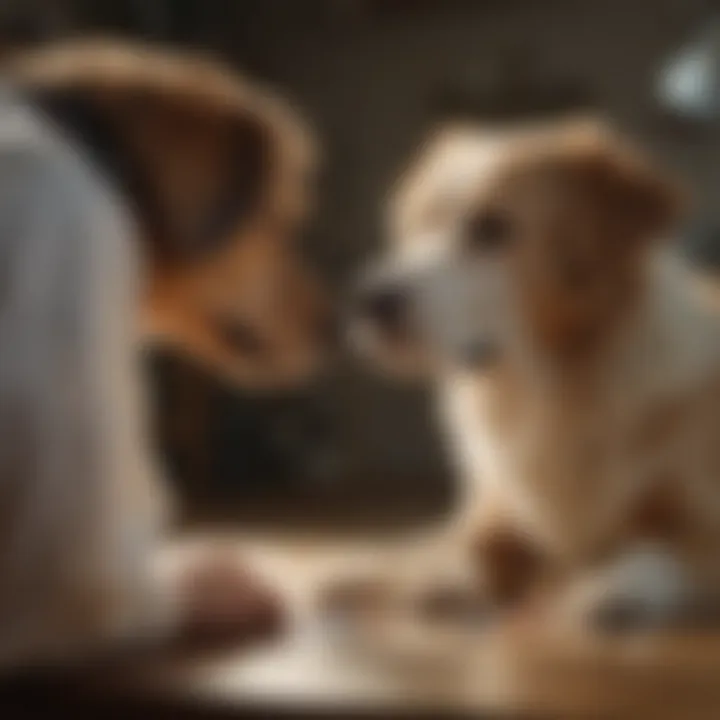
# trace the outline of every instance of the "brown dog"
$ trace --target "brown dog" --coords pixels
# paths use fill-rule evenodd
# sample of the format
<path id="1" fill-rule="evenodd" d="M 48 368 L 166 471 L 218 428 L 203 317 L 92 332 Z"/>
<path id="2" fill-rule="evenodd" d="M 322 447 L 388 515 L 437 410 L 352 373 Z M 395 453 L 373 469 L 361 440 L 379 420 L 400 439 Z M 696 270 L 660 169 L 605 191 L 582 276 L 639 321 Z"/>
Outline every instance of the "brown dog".
<path id="1" fill-rule="evenodd" d="M 163 506 L 143 427 L 142 391 L 136 366 L 140 338 L 172 344 L 225 377 L 246 386 L 263 388 L 295 383 L 317 368 L 329 340 L 329 315 L 318 286 L 304 265 L 294 241 L 309 206 L 313 153 L 312 142 L 299 120 L 283 103 L 210 60 L 117 43 L 89 42 L 48 48 L 13 60 L 0 107 L 0 170 L 4 298 L 0 321 L 4 354 L 0 366 L 0 430 L 5 448 L 0 479 L 3 518 L 0 534 L 0 660 L 10 663 L 91 646 L 115 636 L 218 624 L 220 630 L 248 632 L 275 613 L 265 595 L 228 558 L 201 558 L 162 569 L 157 564 Z"/>
<path id="2" fill-rule="evenodd" d="M 144 292 L 145 332 L 182 347 L 229 377 L 251 386 L 275 385 L 305 376 L 314 366 L 329 329 L 327 309 L 293 242 L 310 205 L 315 150 L 313 140 L 288 106 L 213 62 L 100 42 L 51 49 L 17 60 L 12 71 L 17 83 L 30 90 L 42 109 L 91 148 L 94 159 L 108 168 L 134 208 L 149 273 Z"/>

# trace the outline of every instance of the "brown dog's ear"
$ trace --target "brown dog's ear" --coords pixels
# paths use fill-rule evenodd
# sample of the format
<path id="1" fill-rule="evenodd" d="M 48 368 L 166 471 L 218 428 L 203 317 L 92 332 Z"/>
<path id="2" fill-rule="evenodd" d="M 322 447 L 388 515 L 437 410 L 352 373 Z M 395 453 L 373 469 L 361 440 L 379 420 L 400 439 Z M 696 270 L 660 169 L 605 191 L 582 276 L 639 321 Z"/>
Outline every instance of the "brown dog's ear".
<path id="1" fill-rule="evenodd" d="M 101 99 L 106 112 L 110 112 L 113 124 L 139 175 L 143 176 L 149 242 L 155 253 L 172 262 L 191 262 L 217 250 L 232 239 L 244 223 L 249 223 L 260 210 L 271 182 L 275 161 L 276 140 L 267 121 L 248 112 L 207 107 L 183 99 L 144 91 L 112 98 L 106 93 Z"/>
<path id="2" fill-rule="evenodd" d="M 273 139 L 267 127 L 257 118 L 245 117 L 232 121 L 224 161 L 219 164 L 216 192 L 195 208 L 197 221 L 188 227 L 185 239 L 185 247 L 179 248 L 185 255 L 206 254 L 232 235 L 233 231 L 252 220 L 254 214 L 262 210 L 267 190 L 270 184 L 274 161 L 273 152 Z"/>
<path id="3" fill-rule="evenodd" d="M 192 117 L 154 97 L 147 98 L 99 95 L 85 89 L 29 89 L 33 102 L 48 118 L 86 150 L 91 159 L 121 191 L 134 210 L 143 235 L 154 253 L 169 261 L 192 261 L 220 247 L 262 205 L 263 190 L 269 186 L 272 161 L 273 137 L 260 119 L 241 115 L 222 118 L 203 117 L 199 111 Z"/>
<path id="4" fill-rule="evenodd" d="M 302 155 L 309 139 L 279 103 L 212 61 L 129 44 L 87 41 L 46 48 L 17 58 L 7 72 L 21 90 L 28 92 L 42 109 L 81 144 L 123 191 L 135 208 L 143 238 L 153 253 L 170 262 L 193 261 L 231 241 L 260 210 L 271 188 L 281 186 L 278 162 L 286 162 L 290 146 Z"/>

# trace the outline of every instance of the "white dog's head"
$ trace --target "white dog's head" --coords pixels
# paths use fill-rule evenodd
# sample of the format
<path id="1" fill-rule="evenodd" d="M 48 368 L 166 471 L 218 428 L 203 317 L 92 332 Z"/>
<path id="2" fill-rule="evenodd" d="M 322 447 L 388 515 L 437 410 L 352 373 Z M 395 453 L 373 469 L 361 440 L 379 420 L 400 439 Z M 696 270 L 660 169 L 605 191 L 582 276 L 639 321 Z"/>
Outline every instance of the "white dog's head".
<path id="1" fill-rule="evenodd" d="M 605 126 L 595 121 L 574 121 L 494 131 L 470 126 L 439 131 L 403 178 L 390 208 L 390 246 L 361 279 L 352 331 L 354 342 L 383 367 L 406 374 L 441 364 L 483 367 L 521 349 L 564 354 L 584 353 L 595 347 L 628 309 L 642 280 L 642 258 L 651 241 L 666 231 L 675 214 L 677 195 L 664 177 Z"/>

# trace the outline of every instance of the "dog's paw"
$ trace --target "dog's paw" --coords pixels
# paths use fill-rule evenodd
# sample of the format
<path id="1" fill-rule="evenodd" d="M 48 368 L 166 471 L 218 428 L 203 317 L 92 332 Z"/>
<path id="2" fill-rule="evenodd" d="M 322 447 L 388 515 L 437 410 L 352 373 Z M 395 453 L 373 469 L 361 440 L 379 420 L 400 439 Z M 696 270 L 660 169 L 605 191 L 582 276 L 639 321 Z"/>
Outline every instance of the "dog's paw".
<path id="1" fill-rule="evenodd" d="M 691 584 L 682 566 L 675 558 L 659 549 L 648 547 L 630 552 L 602 570 L 596 572 L 573 585 L 562 603 L 562 610 L 572 622 L 578 622 L 587 629 L 607 633 L 629 633 L 676 627 L 691 621 L 697 608 L 691 589 Z"/>
<path id="2" fill-rule="evenodd" d="M 174 578 L 172 591 L 175 595 L 178 610 L 179 634 L 182 639 L 195 643 L 233 643 L 260 639 L 277 633 L 284 626 L 285 616 L 283 601 L 232 552 L 213 549 L 196 555 L 178 568 Z"/>

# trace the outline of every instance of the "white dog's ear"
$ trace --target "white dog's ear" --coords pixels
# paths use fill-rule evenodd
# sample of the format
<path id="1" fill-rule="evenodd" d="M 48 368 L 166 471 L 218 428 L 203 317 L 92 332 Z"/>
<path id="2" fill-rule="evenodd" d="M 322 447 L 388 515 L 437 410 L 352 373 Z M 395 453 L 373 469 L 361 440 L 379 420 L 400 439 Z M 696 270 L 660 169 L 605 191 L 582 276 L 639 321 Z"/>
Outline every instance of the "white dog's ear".
<path id="1" fill-rule="evenodd" d="M 685 205 L 684 193 L 678 184 L 646 157 L 622 141 L 608 126 L 601 124 L 589 124 L 577 129 L 569 151 L 570 171 L 574 185 L 583 188 L 599 209 L 599 221 L 617 241 L 635 247 L 663 238 L 680 219 Z"/>
<path id="2" fill-rule="evenodd" d="M 617 231 L 625 241 L 642 242 L 658 238 L 671 229 L 682 213 L 685 205 L 684 191 L 665 172 L 623 137 L 621 133 L 607 120 L 594 116 L 579 116 L 569 120 L 562 129 L 566 153 L 572 172 L 581 183 L 595 195 L 596 200 L 604 204 L 608 219 L 617 221 Z"/>
<path id="3" fill-rule="evenodd" d="M 622 235 L 630 241 L 643 243 L 663 238 L 679 220 L 685 204 L 683 194 L 678 184 L 674 182 L 661 170 L 643 158 L 627 154 L 622 154 L 612 162 L 613 168 L 611 175 L 616 186 L 616 193 L 612 195 L 613 212 L 616 212 Z"/>

